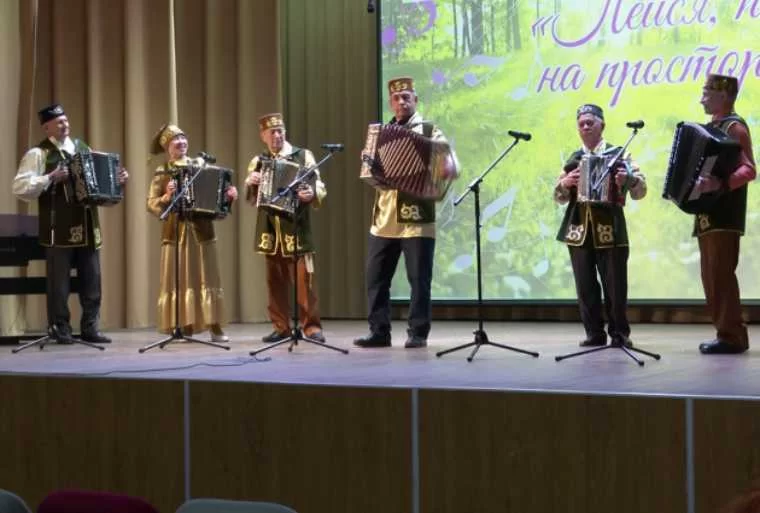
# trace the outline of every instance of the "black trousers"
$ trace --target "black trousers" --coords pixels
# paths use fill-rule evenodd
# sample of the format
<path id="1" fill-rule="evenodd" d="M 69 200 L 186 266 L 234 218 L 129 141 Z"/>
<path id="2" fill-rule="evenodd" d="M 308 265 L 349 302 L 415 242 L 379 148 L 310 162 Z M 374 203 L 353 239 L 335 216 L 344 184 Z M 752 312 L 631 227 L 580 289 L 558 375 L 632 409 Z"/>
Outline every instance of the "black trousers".
<path id="1" fill-rule="evenodd" d="M 49 325 L 55 324 L 61 332 L 70 334 L 72 330 L 70 324 L 70 312 L 68 306 L 68 299 L 70 291 L 70 270 L 73 266 L 76 270 L 79 283 L 79 298 L 82 311 L 80 326 L 82 333 L 96 333 L 98 325 L 101 301 L 101 279 L 99 255 L 99 250 L 88 247 L 65 248 L 59 247 L 46 248 L 47 282 L 47 312 Z"/>
<path id="2" fill-rule="evenodd" d="M 366 273 L 366 282 L 369 313 L 368 320 L 371 333 L 385 335 L 391 331 L 390 287 L 401 253 L 403 253 L 405 259 L 407 278 L 411 288 L 410 306 L 408 316 L 409 334 L 425 338 L 429 335 L 432 314 L 431 289 L 435 243 L 435 239 L 419 237 L 409 238 L 393 238 L 377 237 L 370 234 L 369 239 Z"/>
<path id="3" fill-rule="evenodd" d="M 579 247 L 568 246 L 573 270 L 579 307 L 587 338 L 606 338 L 602 310 L 602 291 L 604 295 L 604 308 L 608 321 L 607 331 L 612 338 L 622 338 L 630 336 L 630 328 L 627 317 L 627 263 L 629 255 L 629 247 L 620 247 L 597 249 L 590 243 Z M 601 290 L 597 273 L 601 281 Z"/>

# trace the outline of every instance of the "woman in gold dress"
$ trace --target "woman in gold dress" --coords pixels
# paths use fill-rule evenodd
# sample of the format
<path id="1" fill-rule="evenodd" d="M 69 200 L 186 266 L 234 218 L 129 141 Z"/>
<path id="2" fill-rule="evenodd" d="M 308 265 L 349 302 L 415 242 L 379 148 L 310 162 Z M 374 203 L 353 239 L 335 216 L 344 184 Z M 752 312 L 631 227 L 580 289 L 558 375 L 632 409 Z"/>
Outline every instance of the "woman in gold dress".
<path id="1" fill-rule="evenodd" d="M 158 331 L 162 333 L 172 333 L 175 323 L 175 244 L 179 239 L 179 320 L 183 335 L 192 335 L 210 329 L 212 342 L 225 342 L 229 340 L 222 330 L 225 323 L 224 308 L 224 295 L 220 277 L 216 246 L 216 237 L 212 219 L 180 219 L 178 225 L 175 218 L 177 214 L 172 213 L 163 221 L 160 266 L 160 288 L 158 302 Z M 153 139 L 151 153 L 156 154 L 165 153 L 165 163 L 157 168 L 150 186 L 147 202 L 147 210 L 158 217 L 169 205 L 177 188 L 173 170 L 178 167 L 190 165 L 194 159 L 187 157 L 188 141 L 183 131 L 177 125 L 167 124 L 162 127 Z M 226 191 L 227 196 L 232 202 L 238 197 L 237 189 L 231 185 Z"/>

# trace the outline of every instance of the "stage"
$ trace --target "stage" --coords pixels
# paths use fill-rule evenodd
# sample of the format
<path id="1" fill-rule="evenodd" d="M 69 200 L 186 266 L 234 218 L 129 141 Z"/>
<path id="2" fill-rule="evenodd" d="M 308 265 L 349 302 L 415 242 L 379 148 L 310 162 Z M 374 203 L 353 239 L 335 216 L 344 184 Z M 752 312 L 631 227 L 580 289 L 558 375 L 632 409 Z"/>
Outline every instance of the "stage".
<path id="1" fill-rule="evenodd" d="M 485 323 L 484 328 L 492 341 L 539 353 L 539 358 L 484 345 L 470 364 L 466 361 L 470 348 L 436 358 L 436 352 L 473 340 L 474 322 L 435 322 L 427 349 L 404 349 L 405 329 L 403 322 L 393 323 L 393 348 L 363 349 L 352 346 L 352 338 L 366 333 L 366 323 L 359 321 L 329 321 L 324 322 L 324 333 L 329 344 L 350 350 L 348 355 L 302 342 L 289 353 L 286 344 L 250 358 L 249 352 L 266 346 L 259 339 L 270 332 L 269 324 L 233 324 L 226 330 L 231 339 L 229 351 L 192 343 L 178 342 L 140 354 L 138 349 L 163 337 L 151 330 L 130 330 L 108 332 L 114 341 L 101 351 L 78 345 L 64 346 L 49 343 L 42 352 L 33 347 L 12 355 L 10 346 L 0 347 L 0 372 L 74 376 L 115 377 L 377 387 L 434 388 L 478 390 L 527 391 L 559 393 L 760 398 L 760 354 L 753 346 L 746 354 L 729 356 L 703 356 L 696 350 L 699 342 L 710 339 L 713 331 L 709 325 L 650 324 L 632 325 L 632 339 L 638 348 L 661 354 L 662 359 L 657 361 L 644 355 L 636 355 L 646 363 L 641 368 L 620 349 L 611 349 L 558 362 L 553 357 L 581 350 L 577 342 L 584 336 L 578 323 L 535 322 Z M 756 340 L 756 329 L 750 325 L 750 341 Z M 208 341 L 208 333 L 197 337 Z"/>
<path id="2" fill-rule="evenodd" d="M 251 358 L 248 352 L 265 347 L 259 339 L 271 330 L 268 324 L 231 325 L 229 351 L 198 344 L 178 343 L 141 354 L 137 350 L 161 337 L 151 330 L 108 331 L 114 342 L 101 351 L 78 345 L 50 345 L 13 354 L 9 346 L 0 347 L 0 392 L 3 398 L 0 425 L 0 484 L 24 497 L 33 507 L 53 488 L 87 488 L 117 491 L 145 497 L 163 512 L 171 513 L 188 497 L 266 500 L 289 505 L 300 513 L 544 513 L 551 510 L 578 513 L 618 512 L 714 513 L 760 476 L 760 353 L 754 346 L 744 355 L 706 357 L 696 347 L 713 334 L 709 325 L 636 324 L 631 335 L 636 346 L 662 355 L 659 361 L 640 355 L 646 365 L 639 366 L 618 348 L 557 362 L 553 357 L 579 350 L 580 323 L 485 323 L 491 341 L 541 353 L 538 358 L 485 345 L 469 364 L 469 349 L 436 358 L 437 352 L 472 340 L 473 322 L 435 322 L 427 349 L 404 349 L 404 323 L 394 323 L 394 347 L 381 349 L 355 349 L 351 339 L 366 332 L 364 321 L 324 321 L 327 342 L 350 351 L 348 355 L 301 342 L 290 354 L 284 345 Z"/>

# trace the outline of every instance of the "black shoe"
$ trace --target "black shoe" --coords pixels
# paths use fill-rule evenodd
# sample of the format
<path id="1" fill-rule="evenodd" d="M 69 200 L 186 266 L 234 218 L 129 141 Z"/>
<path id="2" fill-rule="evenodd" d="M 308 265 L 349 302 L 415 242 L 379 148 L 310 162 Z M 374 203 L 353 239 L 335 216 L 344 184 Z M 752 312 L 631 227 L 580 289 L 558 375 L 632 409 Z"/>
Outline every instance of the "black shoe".
<path id="1" fill-rule="evenodd" d="M 276 330 L 266 336 L 262 337 L 262 342 L 267 343 L 276 343 L 282 341 L 286 339 L 291 335 L 287 332 L 283 333 L 277 332 Z"/>
<path id="2" fill-rule="evenodd" d="M 405 348 L 422 348 L 427 347 L 427 342 L 426 338 L 419 336 L 414 335 L 410 335 L 405 343 Z"/>
<path id="3" fill-rule="evenodd" d="M 306 338 L 322 343 L 326 343 L 326 340 L 321 330 L 317 330 L 306 336 Z"/>
<path id="4" fill-rule="evenodd" d="M 617 336 L 612 338 L 610 345 L 617 347 L 633 348 L 634 344 L 629 337 L 617 337 Z"/>
<path id="5" fill-rule="evenodd" d="M 369 335 L 355 339 L 352 343 L 356 346 L 366 348 L 370 348 L 391 347 L 391 337 L 390 333 L 384 334 L 370 333 Z"/>
<path id="6" fill-rule="evenodd" d="M 50 327 L 48 331 L 48 336 L 52 339 L 58 344 L 67 345 L 74 343 L 72 335 L 70 328 L 61 327 L 57 325 Z"/>
<path id="7" fill-rule="evenodd" d="M 739 354 L 747 351 L 748 347 L 729 343 L 715 339 L 711 341 L 700 344 L 699 349 L 700 353 L 705 354 Z"/>
<path id="8" fill-rule="evenodd" d="M 582 347 L 594 347 L 605 346 L 607 343 L 606 336 L 598 336 L 596 337 L 588 338 L 581 341 L 579 344 Z"/>
<path id="9" fill-rule="evenodd" d="M 83 341 L 91 343 L 104 344 L 111 343 L 112 340 L 101 333 L 97 332 L 83 332 L 79 338 Z"/>

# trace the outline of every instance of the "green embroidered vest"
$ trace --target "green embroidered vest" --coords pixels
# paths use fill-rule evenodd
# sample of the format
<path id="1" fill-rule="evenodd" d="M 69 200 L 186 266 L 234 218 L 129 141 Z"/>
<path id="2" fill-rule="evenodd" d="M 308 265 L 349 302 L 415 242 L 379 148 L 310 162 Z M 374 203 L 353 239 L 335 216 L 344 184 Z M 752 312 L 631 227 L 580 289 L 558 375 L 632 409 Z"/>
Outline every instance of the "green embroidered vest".
<path id="1" fill-rule="evenodd" d="M 738 232 L 743 235 L 745 230 L 747 201 L 748 183 L 739 188 L 723 193 L 709 212 L 697 214 L 694 223 L 693 236 L 698 236 L 717 230 Z M 718 128 L 727 133 L 728 128 L 733 121 L 741 123 L 749 130 L 746 121 L 736 114 L 732 114 L 714 123 Z"/>
<path id="2" fill-rule="evenodd" d="M 421 199 L 399 191 L 397 193 L 396 220 L 398 223 L 419 224 L 426 224 L 435 222 L 436 218 L 436 206 L 434 200 L 429 200 Z M 422 121 L 423 136 L 431 138 L 434 126 L 432 122 Z"/>
<path id="3" fill-rule="evenodd" d="M 97 208 L 78 204 L 75 199 L 72 184 L 67 182 L 52 185 L 38 198 L 39 212 L 39 238 L 41 246 L 70 247 L 86 247 L 99 248 L 101 244 L 101 235 Z M 46 175 L 55 169 L 59 163 L 70 164 L 73 156 L 56 146 L 50 140 L 46 139 L 38 143 L 38 148 L 42 149 L 46 154 L 45 169 Z M 88 145 L 81 140 L 73 139 L 76 153 L 89 150 Z M 55 222 L 54 233 L 54 240 L 51 240 L 51 225 Z"/>
<path id="4" fill-rule="evenodd" d="M 573 190 L 562 222 L 556 238 L 570 246 L 583 246 L 590 232 L 593 239 L 593 247 L 601 249 L 629 245 L 626 222 L 623 207 L 617 204 L 581 203 L 577 202 L 577 191 Z M 580 161 L 583 155 L 583 150 L 578 150 L 572 154 L 565 165 L 565 168 L 574 168 Z M 607 143 L 606 150 L 615 147 Z"/>
<path id="5" fill-rule="evenodd" d="M 296 212 L 298 229 L 297 238 L 294 232 L 294 222 L 286 213 L 274 213 L 268 210 L 258 209 L 255 242 L 257 252 L 272 255 L 278 253 L 278 248 L 284 256 L 291 256 L 295 253 L 301 255 L 315 252 L 312 235 L 311 224 L 311 204 L 299 204 Z M 293 146 L 293 152 L 285 158 L 301 166 L 305 167 L 305 150 Z M 273 158 L 272 153 L 266 152 L 260 156 L 258 172 L 261 166 L 261 158 Z M 296 252 L 296 238 L 298 247 Z"/>

